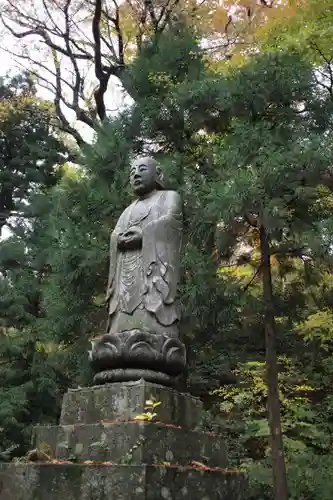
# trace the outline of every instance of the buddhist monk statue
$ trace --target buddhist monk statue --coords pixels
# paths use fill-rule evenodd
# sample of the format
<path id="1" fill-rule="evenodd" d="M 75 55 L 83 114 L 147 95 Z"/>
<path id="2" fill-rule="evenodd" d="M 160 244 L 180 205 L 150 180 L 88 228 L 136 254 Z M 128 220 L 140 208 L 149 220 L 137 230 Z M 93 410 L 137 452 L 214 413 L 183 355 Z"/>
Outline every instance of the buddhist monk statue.
<path id="1" fill-rule="evenodd" d="M 91 364 L 96 373 L 94 381 L 98 383 L 143 379 L 172 386 L 185 367 L 185 349 L 179 338 L 179 326 L 178 289 L 180 273 L 180 262 L 182 231 L 182 213 L 180 196 L 176 191 L 164 190 L 163 174 L 156 161 L 149 157 L 135 159 L 130 169 L 130 183 L 136 196 L 135 201 L 122 213 L 110 238 L 110 266 L 107 290 L 108 317 L 106 334 L 93 340 L 93 346 L 90 355 Z"/>

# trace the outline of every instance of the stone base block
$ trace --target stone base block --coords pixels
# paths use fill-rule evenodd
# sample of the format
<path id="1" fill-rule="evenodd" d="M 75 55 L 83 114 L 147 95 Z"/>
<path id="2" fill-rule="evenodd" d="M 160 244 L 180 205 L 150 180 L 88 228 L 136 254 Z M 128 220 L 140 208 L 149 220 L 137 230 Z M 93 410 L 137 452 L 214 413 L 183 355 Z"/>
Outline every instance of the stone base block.
<path id="1" fill-rule="evenodd" d="M 164 462 L 175 464 L 188 465 L 194 460 L 213 467 L 227 467 L 227 455 L 223 441 L 219 437 L 206 433 L 198 432 L 159 423 L 141 422 L 134 421 L 115 424 L 88 424 L 69 426 L 39 426 L 35 428 L 35 440 L 33 448 L 43 449 L 47 448 L 51 456 L 62 459 L 82 462 L 87 460 L 98 461 L 109 461 L 134 465 L 145 464 L 160 464 Z"/>
<path id="2" fill-rule="evenodd" d="M 60 421 L 60 425 L 87 424 L 99 423 L 103 420 L 116 421 L 128 421 L 145 412 L 146 401 L 152 400 L 161 402 L 157 410 L 158 415 L 157 420 L 167 424 L 172 424 L 189 429 L 199 428 L 202 406 L 201 401 L 197 398 L 181 393 L 169 388 L 141 380 L 137 382 L 108 384 L 99 386 L 69 390 L 64 396 Z"/>
<path id="3" fill-rule="evenodd" d="M 152 500 L 245 500 L 246 478 L 238 472 L 200 470 L 188 468 L 144 466 L 80 465 L 39 464 L 35 465 L 23 464 L 18 465 L 8 464 L 0 464 L 0 500 Z"/>

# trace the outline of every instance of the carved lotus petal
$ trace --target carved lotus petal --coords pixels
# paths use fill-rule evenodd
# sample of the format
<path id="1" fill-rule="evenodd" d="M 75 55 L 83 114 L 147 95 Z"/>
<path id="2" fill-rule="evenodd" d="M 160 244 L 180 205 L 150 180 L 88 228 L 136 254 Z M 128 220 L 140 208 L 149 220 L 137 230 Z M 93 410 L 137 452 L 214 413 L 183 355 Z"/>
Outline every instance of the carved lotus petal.
<path id="1" fill-rule="evenodd" d="M 165 342 L 162 348 L 162 354 L 167 362 L 177 365 L 184 366 L 186 363 L 186 354 L 185 347 L 179 339 L 169 338 Z"/>
<path id="2" fill-rule="evenodd" d="M 139 341 L 134 344 L 129 348 L 129 352 L 134 353 L 132 352 L 137 351 L 139 350 L 140 352 L 145 351 L 147 351 L 151 353 L 156 353 L 156 351 L 148 342 L 144 341 Z"/>
<path id="3" fill-rule="evenodd" d="M 114 344 L 110 342 L 105 342 L 104 347 L 107 348 L 108 351 L 112 351 L 110 352 L 115 355 L 116 354 L 117 354 L 119 350 L 118 348 L 119 347 Z"/>
<path id="4" fill-rule="evenodd" d="M 130 352 L 137 344 L 141 343 L 144 343 L 148 345 L 153 349 L 153 338 L 151 334 L 141 331 L 133 331 L 135 332 L 131 333 L 126 342 L 126 347 Z"/>

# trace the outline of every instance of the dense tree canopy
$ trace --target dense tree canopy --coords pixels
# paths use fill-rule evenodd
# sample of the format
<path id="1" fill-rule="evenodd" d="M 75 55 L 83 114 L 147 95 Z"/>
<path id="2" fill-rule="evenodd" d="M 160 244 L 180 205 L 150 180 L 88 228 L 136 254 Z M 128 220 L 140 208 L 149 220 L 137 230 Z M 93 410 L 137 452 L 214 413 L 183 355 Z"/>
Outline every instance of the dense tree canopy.
<path id="1" fill-rule="evenodd" d="M 51 134 L 56 130 L 57 122 L 56 117 L 51 113 L 49 104 L 35 98 L 36 90 L 33 80 L 27 74 L 23 75 L 9 79 L 2 78 L 0 82 L 0 96 L 1 100 L 0 109 L 1 130 L 0 145 L 1 156 L 0 165 L 0 233 L 3 226 L 9 223 L 9 219 L 13 216 L 20 216 L 24 210 L 21 203 L 26 203 L 32 191 L 42 190 L 55 184 L 58 174 L 57 164 L 64 162 L 65 156 L 64 146 Z"/>
<path id="2" fill-rule="evenodd" d="M 26 447 L 31 424 L 56 420 L 63 391 L 69 386 L 90 383 L 87 359 L 90 338 L 104 330 L 106 313 L 104 299 L 107 277 L 109 233 L 131 196 L 126 182 L 130 160 L 138 153 L 153 153 L 164 168 L 170 185 L 180 190 L 183 199 L 185 243 L 183 261 L 182 307 L 183 311 L 182 332 L 190 356 L 186 389 L 202 397 L 209 411 L 203 417 L 207 428 L 219 426 L 230 446 L 231 463 L 250 471 L 253 499 L 270 499 L 273 484 L 276 498 L 283 499 L 283 468 L 286 464 L 290 499 L 303 500 L 331 498 L 332 431 L 331 360 L 333 327 L 332 304 L 332 159 L 332 93 L 318 76 L 322 62 L 311 53 L 311 30 L 317 21 L 323 27 L 326 17 L 313 14 L 314 2 L 309 0 L 301 12 L 293 2 L 263 7 L 268 17 L 247 31 L 250 48 L 236 51 L 222 64 L 202 50 L 203 33 L 215 35 L 205 18 L 194 26 L 179 15 L 141 41 L 140 49 L 126 55 L 125 85 L 133 99 L 126 109 L 96 125 L 94 143 L 82 146 L 76 165 L 64 164 L 66 152 L 56 135 L 56 122 L 48 104 L 36 99 L 30 78 L 3 83 L 4 107 L 3 113 L 7 142 L 22 146 L 12 162 L 3 160 L 11 173 L 9 186 L 16 206 L 4 207 L 13 235 L 0 243 L 1 288 L 0 317 L 3 325 L 0 364 L 3 383 L 0 395 L 0 425 L 3 435 L 1 450 L 3 458 L 21 454 Z M 290 35 L 309 14 L 314 24 L 308 24 L 298 43 L 291 43 Z M 272 428 L 281 427 L 286 460 L 275 462 L 283 441 L 272 441 Z M 47 128 L 31 129 L 31 113 L 39 113 L 42 108 Z M 279 9 L 285 9 L 292 14 L 286 23 Z M 0 141 L 0 154 L 7 154 L 6 143 Z M 21 109 L 28 92 L 30 107 Z M 75 48 L 81 54 L 91 46 Z M 126 29 L 134 26 L 131 18 Z"/>
<path id="3" fill-rule="evenodd" d="M 37 98 L 35 85 L 28 73 L 1 79 L 0 154 L 1 158 L 0 171 L 0 229 L 4 231 L 0 247 L 0 325 L 1 331 L 0 359 L 1 386 L 0 397 L 0 416 L 2 432 L 0 451 L 7 458 L 12 449 L 21 452 L 29 441 L 31 422 L 49 415 L 58 391 L 53 373 L 45 374 L 43 364 L 45 357 L 36 329 L 36 321 L 44 314 L 41 302 L 41 286 L 48 269 L 40 239 L 44 229 L 41 217 L 48 194 L 62 176 L 61 166 L 69 155 L 59 137 L 57 126 L 58 122 L 50 104 Z"/>
<path id="4" fill-rule="evenodd" d="M 91 129 L 95 129 L 99 122 L 109 116 L 114 106 L 109 105 L 108 94 L 118 81 L 126 93 L 133 97 L 127 71 L 136 55 L 140 55 L 146 41 L 167 31 L 174 21 L 185 18 L 201 39 L 203 50 L 218 60 L 243 60 L 245 55 L 257 50 L 256 34 L 258 29 L 277 17 L 290 14 L 290 1 L 284 0 L 279 2 L 250 0 L 243 2 L 228 0 L 219 1 L 213 0 L 196 1 L 190 0 L 131 1 L 105 0 L 63 0 L 56 2 L 49 0 L 39 1 L 37 10 L 35 0 L 23 1 L 4 0 L 0 18 L 7 37 L 20 43 L 19 48 L 14 50 L 4 43 L 2 48 L 24 66 L 28 64 L 29 70 L 38 76 L 39 84 L 53 92 L 56 111 L 64 130 L 72 135 L 81 146 L 85 138 L 68 117 L 68 111 L 80 123 Z"/>

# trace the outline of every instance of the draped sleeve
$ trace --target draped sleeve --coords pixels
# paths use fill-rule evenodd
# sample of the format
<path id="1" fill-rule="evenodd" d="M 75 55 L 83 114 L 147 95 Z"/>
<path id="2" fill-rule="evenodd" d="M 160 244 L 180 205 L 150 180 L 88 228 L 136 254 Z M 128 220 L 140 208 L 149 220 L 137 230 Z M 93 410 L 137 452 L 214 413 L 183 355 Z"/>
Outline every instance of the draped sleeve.
<path id="1" fill-rule="evenodd" d="M 118 253 L 118 238 L 120 234 L 126 231 L 127 227 L 128 212 L 130 207 L 128 207 L 122 214 L 118 220 L 114 230 L 111 234 L 110 238 L 109 255 L 109 269 L 108 282 L 106 296 L 106 300 L 108 302 L 114 291 L 114 287 L 116 274 Z"/>
<path id="2" fill-rule="evenodd" d="M 181 251 L 182 219 L 181 203 L 180 196 L 174 191 L 163 191 L 157 206 L 156 216 L 144 226 L 142 231 L 143 237 L 142 247 L 144 272 L 145 276 L 145 308 L 155 315 L 160 324 L 167 326 L 179 319 L 175 301 L 178 289 L 180 274 L 180 255 Z"/>

